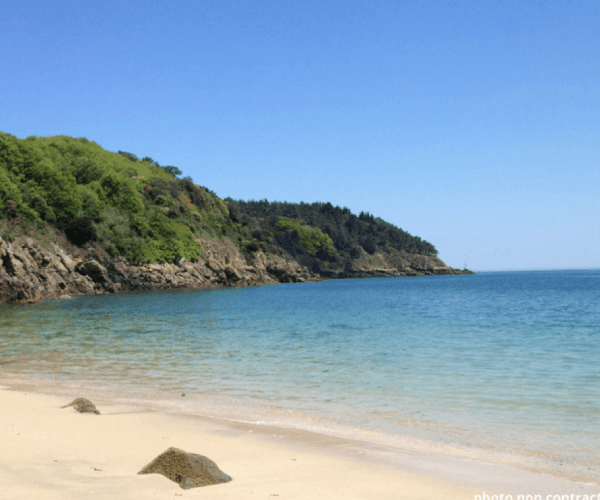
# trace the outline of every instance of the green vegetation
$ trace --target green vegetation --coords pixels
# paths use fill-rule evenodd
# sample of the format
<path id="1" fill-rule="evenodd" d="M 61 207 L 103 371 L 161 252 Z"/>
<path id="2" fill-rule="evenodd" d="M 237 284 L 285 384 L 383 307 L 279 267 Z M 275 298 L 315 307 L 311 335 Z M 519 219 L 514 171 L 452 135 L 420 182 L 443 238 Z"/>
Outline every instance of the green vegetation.
<path id="1" fill-rule="evenodd" d="M 278 217 L 275 226 L 277 236 L 283 236 L 295 241 L 304 251 L 313 256 L 319 257 L 323 260 L 334 260 L 337 256 L 337 252 L 333 245 L 331 238 L 320 230 L 306 225 L 305 221 L 286 217 Z"/>
<path id="2" fill-rule="evenodd" d="M 32 137 L 20 140 L 8 134 L 0 134 L 0 216 L 5 235 L 15 237 L 15 224 L 9 224 L 11 219 L 24 229 L 33 224 L 41 230 L 46 225 L 51 225 L 64 232 L 73 243 L 80 245 L 91 243 L 99 244 L 113 255 L 121 255 L 133 263 L 146 262 L 172 262 L 184 257 L 194 261 L 201 250 L 193 238 L 200 236 L 218 237 L 217 231 L 221 231 L 219 220 L 228 220 L 222 202 L 207 194 L 205 189 L 195 185 L 188 179 L 177 179 L 174 174 L 182 173 L 175 167 L 162 167 L 149 158 L 140 159 L 129 153 L 110 153 L 92 141 L 61 136 L 44 138 Z"/>
<path id="3" fill-rule="evenodd" d="M 298 236 L 293 236 L 297 240 L 295 244 L 301 246 L 309 253 L 318 257 L 321 262 L 334 262 L 336 268 L 349 268 L 353 260 L 359 257 L 362 251 L 372 255 L 376 252 L 389 253 L 396 252 L 437 256 L 437 251 L 433 245 L 417 236 L 413 236 L 392 224 L 363 211 L 357 217 L 347 208 L 334 207 L 331 203 L 297 203 L 258 201 L 228 201 L 232 210 L 258 219 L 263 227 L 284 228 L 298 232 Z M 320 254 L 314 252 L 314 248 L 306 244 L 307 235 L 304 228 L 309 228 L 327 237 L 327 244 L 323 239 L 323 249 Z M 277 230 L 278 243 L 295 256 L 289 240 L 293 237 L 289 234 L 286 239 L 281 237 Z M 308 266 L 308 259 L 303 259 Z"/>
<path id="4" fill-rule="evenodd" d="M 62 233 L 75 245 L 101 247 L 113 256 L 123 256 L 134 264 L 145 262 L 175 262 L 184 257 L 194 262 L 201 254 L 196 238 L 230 239 L 251 262 L 259 250 L 270 256 L 280 255 L 295 259 L 316 272 L 325 273 L 329 270 L 345 268 L 364 251 L 371 254 L 377 251 L 389 252 L 394 250 L 431 255 L 437 254 L 433 245 L 367 213 L 356 216 L 346 208 L 334 207 L 329 203 L 300 204 L 223 200 L 206 188 L 195 184 L 190 177 L 180 178 L 182 171 L 175 166 L 162 166 L 149 157 L 140 158 L 129 152 L 109 152 L 87 139 L 62 136 L 19 138 L 0 132 L 0 236 L 9 240 L 19 235 L 34 232 L 39 235 Z"/>

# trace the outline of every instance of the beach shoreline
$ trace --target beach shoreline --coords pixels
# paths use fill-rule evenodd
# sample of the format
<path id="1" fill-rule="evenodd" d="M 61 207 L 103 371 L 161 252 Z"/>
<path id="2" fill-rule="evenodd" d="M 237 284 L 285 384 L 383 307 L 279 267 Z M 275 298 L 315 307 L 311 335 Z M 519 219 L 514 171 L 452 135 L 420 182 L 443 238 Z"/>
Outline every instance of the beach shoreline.
<path id="1" fill-rule="evenodd" d="M 125 404 L 105 392 L 62 385 L 57 381 L 38 380 L 19 373 L 1 373 L 0 378 L 0 399 L 3 451 L 0 455 L 1 482 L 8 498 L 149 498 L 153 495 L 191 495 L 201 493 L 196 489 L 185 491 L 162 476 L 137 476 L 137 471 L 171 446 L 208 456 L 226 473 L 235 478 L 231 483 L 201 489 L 202 498 L 256 498 L 276 496 L 283 498 L 448 498 L 473 499 L 484 492 L 502 494 L 597 494 L 598 486 L 568 481 L 492 464 L 481 464 L 467 459 L 438 457 L 407 451 L 400 462 L 390 460 L 385 447 L 310 431 L 184 413 L 172 408 L 156 406 L 152 401 Z M 100 416 L 79 413 L 63 406 L 80 396 L 92 399 L 101 412 Z"/>

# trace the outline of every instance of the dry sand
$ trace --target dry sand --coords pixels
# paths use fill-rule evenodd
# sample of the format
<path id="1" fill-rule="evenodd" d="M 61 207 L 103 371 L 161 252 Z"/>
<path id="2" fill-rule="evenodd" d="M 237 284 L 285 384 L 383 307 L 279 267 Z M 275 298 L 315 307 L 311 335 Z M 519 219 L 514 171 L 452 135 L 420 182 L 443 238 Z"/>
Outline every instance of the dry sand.
<path id="1" fill-rule="evenodd" d="M 235 434 L 224 429 L 220 432 L 202 420 L 165 413 L 142 411 L 113 406 L 99 406 L 102 415 L 79 413 L 70 408 L 60 408 L 68 402 L 63 397 L 2 389 L 0 395 L 0 499 L 80 499 L 87 498 L 128 499 L 176 498 L 181 497 L 211 499 L 364 499 L 473 499 L 481 491 L 418 475 L 400 472 L 340 458 L 294 449 L 239 432 Z M 170 446 L 207 456 L 234 479 L 229 483 L 185 490 L 161 475 L 137 475 L 143 467 Z"/>

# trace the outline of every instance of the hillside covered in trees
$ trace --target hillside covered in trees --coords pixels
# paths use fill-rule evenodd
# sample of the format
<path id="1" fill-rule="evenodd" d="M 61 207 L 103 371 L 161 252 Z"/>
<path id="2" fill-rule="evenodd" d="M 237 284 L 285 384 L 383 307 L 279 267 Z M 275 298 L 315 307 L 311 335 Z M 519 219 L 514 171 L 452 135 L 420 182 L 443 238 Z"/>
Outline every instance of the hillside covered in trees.
<path id="1" fill-rule="evenodd" d="M 253 236 L 261 241 L 274 238 L 277 244 L 302 263 L 323 274 L 327 274 L 328 268 L 339 268 L 350 269 L 353 261 L 363 254 L 373 255 L 375 252 L 415 254 L 430 256 L 437 256 L 437 251 L 432 244 L 368 213 L 362 212 L 357 216 L 345 207 L 334 206 L 330 203 L 299 203 L 235 200 L 227 199 L 231 213 L 242 222 L 246 221 L 254 226 Z M 311 229 L 320 231 L 322 244 L 316 251 L 306 251 L 307 247 L 303 242 L 306 232 Z"/>
<path id="2" fill-rule="evenodd" d="M 39 239 L 51 240 L 61 234 L 78 247 L 99 248 L 112 257 L 122 257 L 134 265 L 145 263 L 178 263 L 183 257 L 192 263 L 203 256 L 203 248 L 199 241 L 209 239 L 233 244 L 250 264 L 261 251 L 266 257 L 277 256 L 296 261 L 322 276 L 336 276 L 343 270 L 348 276 L 359 259 L 377 254 L 395 256 L 396 260 L 403 255 L 437 256 L 434 246 L 369 213 L 352 214 L 348 208 L 335 207 L 328 203 L 295 203 L 222 199 L 205 187 L 196 183 L 174 166 L 162 166 L 149 157 L 140 157 L 128 152 L 109 152 L 87 139 L 62 136 L 19 138 L 0 132 L 0 237 L 8 241 L 23 235 L 34 235 Z"/>

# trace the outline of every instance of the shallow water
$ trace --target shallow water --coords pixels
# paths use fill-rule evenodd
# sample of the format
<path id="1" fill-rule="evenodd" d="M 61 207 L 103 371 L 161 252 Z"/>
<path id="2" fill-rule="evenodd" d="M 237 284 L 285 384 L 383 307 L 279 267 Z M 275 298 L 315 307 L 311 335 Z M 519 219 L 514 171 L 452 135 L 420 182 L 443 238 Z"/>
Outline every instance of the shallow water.
<path id="1" fill-rule="evenodd" d="M 80 297 L 68 302 L 0 307 L 0 371 L 18 370 L 67 383 L 83 381 L 110 387 L 128 398 L 156 394 L 185 411 L 307 429 L 385 444 L 400 450 L 422 450 L 438 454 L 455 454 L 482 461 L 508 463 L 518 467 L 600 483 L 600 271 L 592 270 L 481 273 L 477 275 L 334 281 L 206 291 L 161 292 Z"/>

